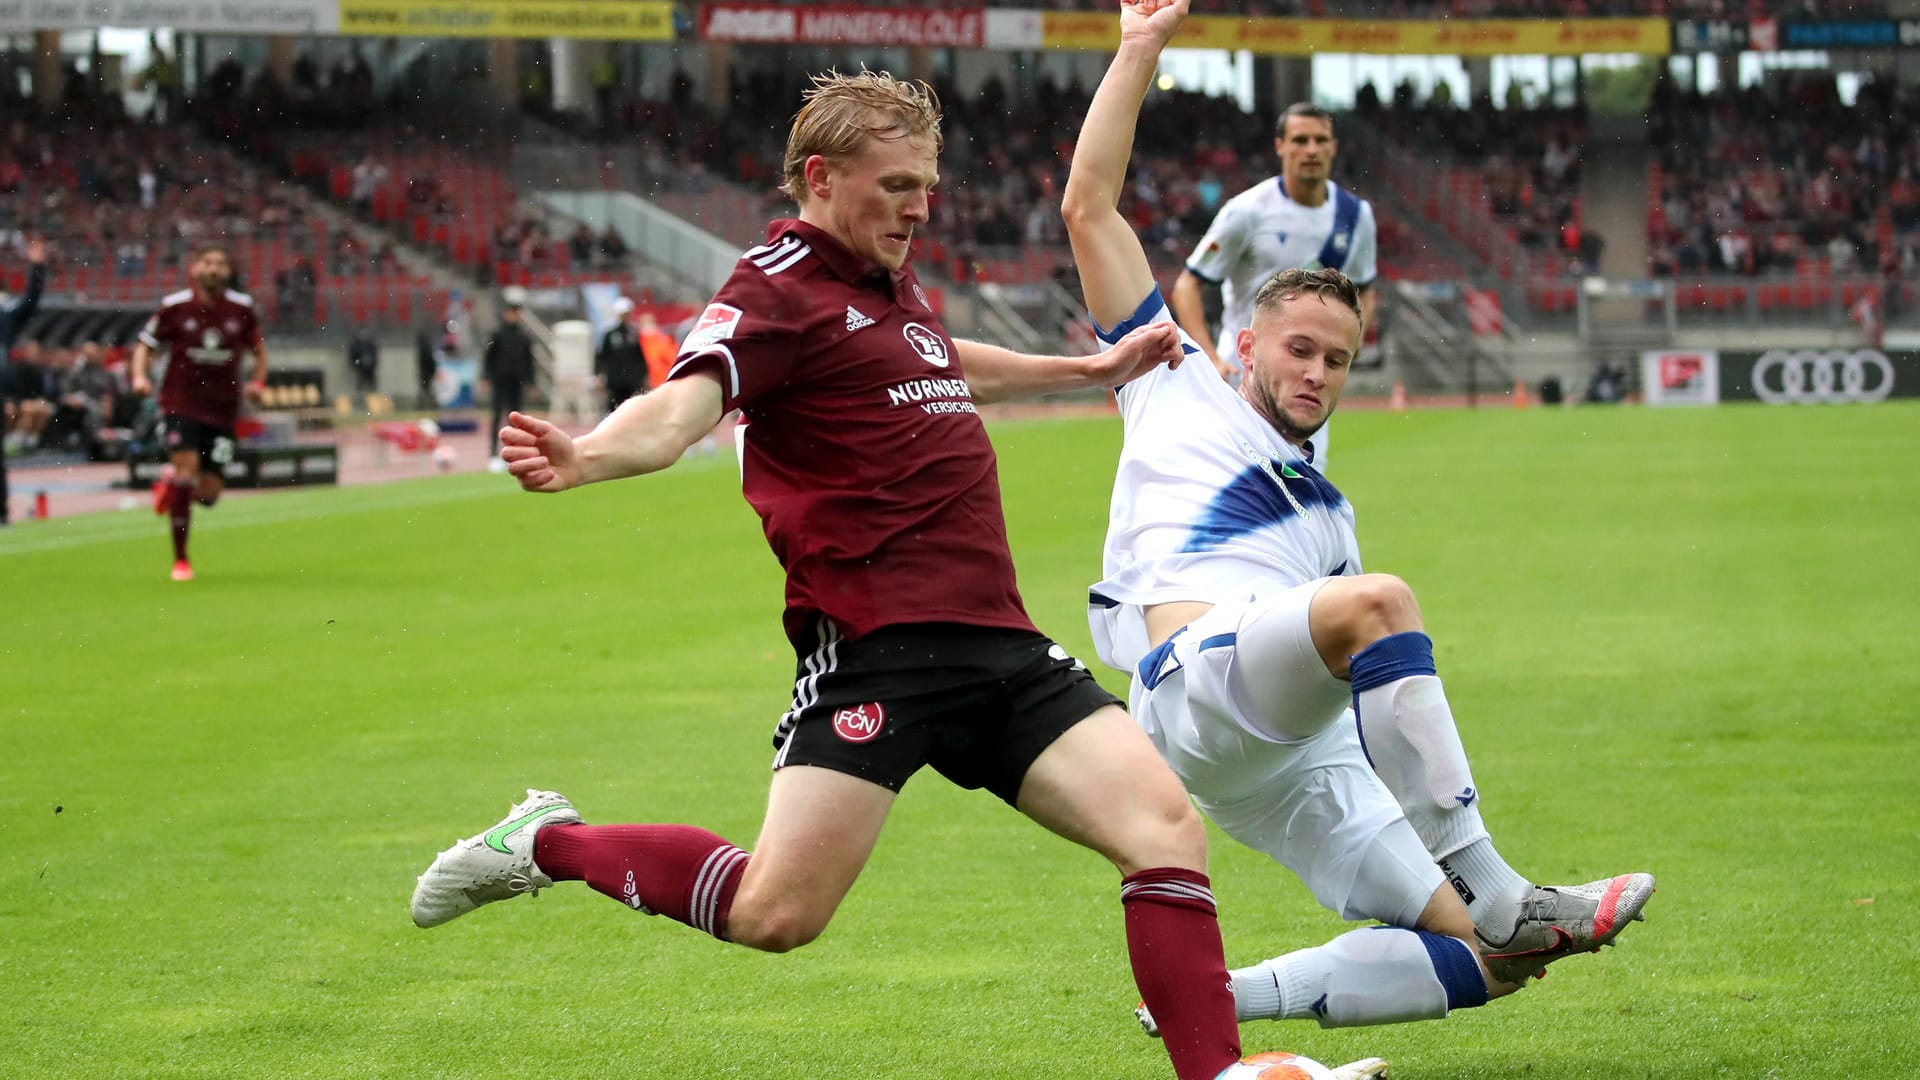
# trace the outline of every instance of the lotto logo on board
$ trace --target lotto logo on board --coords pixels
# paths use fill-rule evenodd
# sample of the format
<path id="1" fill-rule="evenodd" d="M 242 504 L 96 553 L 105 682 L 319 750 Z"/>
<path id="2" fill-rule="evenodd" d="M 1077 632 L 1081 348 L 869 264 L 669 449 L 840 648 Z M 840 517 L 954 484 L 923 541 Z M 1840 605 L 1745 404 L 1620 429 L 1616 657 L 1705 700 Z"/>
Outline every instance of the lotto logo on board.
<path id="1" fill-rule="evenodd" d="M 884 708 L 877 702 L 838 709 L 833 715 L 834 732 L 845 741 L 856 744 L 870 742 L 881 734 L 885 720 Z"/>

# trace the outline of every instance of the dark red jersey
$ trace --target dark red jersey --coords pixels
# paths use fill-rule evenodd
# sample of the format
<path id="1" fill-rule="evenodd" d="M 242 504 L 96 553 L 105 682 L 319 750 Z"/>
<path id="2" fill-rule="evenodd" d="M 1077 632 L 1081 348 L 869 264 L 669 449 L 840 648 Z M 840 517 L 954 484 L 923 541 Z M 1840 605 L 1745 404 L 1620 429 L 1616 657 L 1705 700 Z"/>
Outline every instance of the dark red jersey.
<path id="1" fill-rule="evenodd" d="M 762 518 L 768 542 L 787 574 L 787 630 L 797 642 L 810 613 L 825 614 L 851 639 L 892 624 L 939 622 L 1033 630 L 1017 590 L 1003 517 L 995 457 L 951 343 L 911 270 L 886 272 L 858 258 L 823 231 L 798 221 L 775 221 L 766 245 L 748 250 L 683 343 L 671 378 L 704 371 L 719 378 L 728 409 L 740 408 L 745 422 L 742 456 L 743 493 Z"/>
<path id="2" fill-rule="evenodd" d="M 164 414 L 188 417 L 219 428 L 232 429 L 237 419 L 241 397 L 242 363 L 262 345 L 261 332 L 251 296 L 230 290 L 210 304 L 203 303 L 193 289 L 168 294 L 140 333 L 140 340 L 152 349 L 165 352 L 169 358 L 159 394 L 159 410 Z"/>

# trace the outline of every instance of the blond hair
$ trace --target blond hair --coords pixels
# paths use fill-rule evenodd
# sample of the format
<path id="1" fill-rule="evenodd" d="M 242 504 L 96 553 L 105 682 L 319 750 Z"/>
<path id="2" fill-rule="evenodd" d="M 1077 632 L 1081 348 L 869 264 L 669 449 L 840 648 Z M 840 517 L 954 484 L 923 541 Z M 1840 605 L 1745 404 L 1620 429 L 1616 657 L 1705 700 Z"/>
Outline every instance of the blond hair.
<path id="1" fill-rule="evenodd" d="M 885 72 L 863 71 L 852 76 L 832 71 L 812 77 L 812 85 L 803 95 L 803 104 L 793 120 L 783 164 L 783 193 L 803 204 L 808 194 L 804 169 L 809 158 L 817 154 L 832 162 L 844 162 L 858 152 L 869 138 L 897 139 L 930 136 L 937 155 L 942 145 L 940 104 L 932 87 L 923 81 L 902 81 Z"/>

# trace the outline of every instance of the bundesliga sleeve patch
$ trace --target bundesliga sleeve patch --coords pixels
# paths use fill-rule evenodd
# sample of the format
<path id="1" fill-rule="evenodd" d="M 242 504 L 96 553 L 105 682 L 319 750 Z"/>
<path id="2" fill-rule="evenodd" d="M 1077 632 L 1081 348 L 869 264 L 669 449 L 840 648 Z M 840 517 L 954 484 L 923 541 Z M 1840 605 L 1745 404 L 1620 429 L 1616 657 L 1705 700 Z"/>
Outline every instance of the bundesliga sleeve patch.
<path id="1" fill-rule="evenodd" d="M 742 310 L 726 304 L 716 302 L 709 304 L 683 342 L 679 351 L 684 353 L 716 345 L 729 339 L 737 328 L 743 315 Z"/>

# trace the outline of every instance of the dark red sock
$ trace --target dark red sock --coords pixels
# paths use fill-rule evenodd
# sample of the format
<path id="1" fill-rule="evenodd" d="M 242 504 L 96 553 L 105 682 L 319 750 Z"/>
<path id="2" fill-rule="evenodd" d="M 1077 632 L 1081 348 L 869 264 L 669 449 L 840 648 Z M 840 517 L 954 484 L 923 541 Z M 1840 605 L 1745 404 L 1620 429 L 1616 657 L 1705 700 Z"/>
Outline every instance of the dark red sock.
<path id="1" fill-rule="evenodd" d="M 686 825 L 553 825 L 538 830 L 533 857 L 541 870 L 555 880 L 584 880 L 590 887 L 631 907 L 663 915 L 725 940 L 726 919 L 750 855 L 709 831 Z"/>
<path id="2" fill-rule="evenodd" d="M 186 561 L 193 499 L 193 487 L 191 483 L 174 482 L 171 486 L 169 501 L 169 513 L 175 561 Z"/>
<path id="3" fill-rule="evenodd" d="M 1178 868 L 1154 868 L 1123 878 L 1121 894 L 1129 952 L 1137 987 L 1160 1030 L 1179 1080 L 1211 1080 L 1241 1057 L 1238 1026 L 1213 898 L 1206 875 Z"/>

